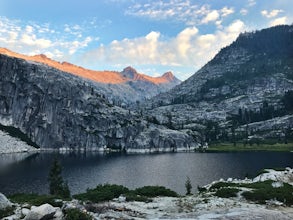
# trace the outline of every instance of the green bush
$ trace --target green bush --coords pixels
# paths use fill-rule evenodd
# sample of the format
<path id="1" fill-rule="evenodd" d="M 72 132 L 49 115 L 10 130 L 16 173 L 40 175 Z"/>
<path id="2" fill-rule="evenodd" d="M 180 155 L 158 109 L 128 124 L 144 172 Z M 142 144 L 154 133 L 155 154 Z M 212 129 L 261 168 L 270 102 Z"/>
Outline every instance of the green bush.
<path id="1" fill-rule="evenodd" d="M 149 198 L 145 196 L 137 195 L 132 191 L 128 192 L 130 193 L 125 194 L 126 200 L 127 201 L 134 201 L 145 202 L 149 202 L 152 200 L 150 199 Z"/>
<path id="2" fill-rule="evenodd" d="M 90 215 L 81 211 L 82 210 L 76 209 L 68 209 L 66 210 L 65 211 L 65 220 L 93 220 L 93 217 Z"/>
<path id="3" fill-rule="evenodd" d="M 12 202 L 22 204 L 27 203 L 31 205 L 38 206 L 39 206 L 46 203 L 50 204 L 55 207 L 60 207 L 64 204 L 63 203 L 62 201 L 56 201 L 57 197 L 50 195 L 46 195 L 30 194 L 18 193 L 20 194 L 16 194 L 8 196 L 8 197 Z"/>
<path id="4" fill-rule="evenodd" d="M 272 187 L 272 181 L 265 181 L 265 182 L 250 184 L 247 187 L 255 189 L 253 191 L 243 192 L 243 196 L 248 200 L 255 201 L 261 203 L 265 203 L 266 200 L 270 200 L 275 199 L 287 205 L 293 205 L 293 186 L 290 185 L 286 183 L 281 187 L 276 188 Z"/>
<path id="5" fill-rule="evenodd" d="M 125 194 L 129 192 L 129 189 L 121 185 L 117 185 L 113 184 L 114 185 L 106 184 L 102 185 L 100 184 L 94 189 L 88 189 L 86 193 L 78 194 L 74 196 L 74 198 L 85 201 L 98 202 L 104 201 L 108 201 L 118 197 L 122 194 Z"/>
<path id="6" fill-rule="evenodd" d="M 239 189 L 235 188 L 221 188 L 217 190 L 215 194 L 215 195 L 219 197 L 224 198 L 236 197 L 238 192 L 240 191 Z"/>
<path id="7" fill-rule="evenodd" d="M 162 186 L 143 186 L 145 187 L 138 188 L 134 190 L 134 193 L 138 195 L 150 197 L 163 196 L 177 197 L 178 195 L 177 193 L 173 191 Z"/>
<path id="8" fill-rule="evenodd" d="M 8 216 L 15 214 L 14 213 L 15 208 L 13 207 L 8 207 L 4 209 L 0 209 L 0 219 L 1 219 Z"/>

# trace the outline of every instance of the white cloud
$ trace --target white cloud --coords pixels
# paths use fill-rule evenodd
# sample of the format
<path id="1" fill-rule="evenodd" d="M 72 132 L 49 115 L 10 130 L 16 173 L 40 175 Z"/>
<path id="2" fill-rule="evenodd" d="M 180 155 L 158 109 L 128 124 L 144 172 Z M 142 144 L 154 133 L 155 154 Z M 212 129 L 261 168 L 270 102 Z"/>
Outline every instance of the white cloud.
<path id="1" fill-rule="evenodd" d="M 248 10 L 244 8 L 240 10 L 240 14 L 244 16 L 248 14 Z"/>
<path id="2" fill-rule="evenodd" d="M 229 15 L 234 13 L 234 9 L 232 8 L 225 7 L 221 9 L 222 16 L 225 17 Z"/>
<path id="3" fill-rule="evenodd" d="M 206 15 L 207 16 L 203 18 L 202 23 L 208 23 L 212 21 L 216 21 L 220 16 L 219 12 L 216 10 L 214 10 L 210 12 Z"/>
<path id="4" fill-rule="evenodd" d="M 270 22 L 270 26 L 273 26 L 285 24 L 287 23 L 287 17 L 285 16 L 283 17 L 277 18 Z"/>
<path id="5" fill-rule="evenodd" d="M 283 12 L 283 10 L 279 10 L 275 9 L 270 11 L 265 10 L 261 11 L 261 13 L 264 17 L 269 18 L 273 18 L 277 16 L 278 16 L 279 13 Z"/>
<path id="6" fill-rule="evenodd" d="M 98 37 L 94 38 L 90 36 L 83 37 L 82 33 L 82 29 L 80 25 L 65 25 L 65 29 L 59 31 L 50 27 L 50 24 L 42 24 L 32 23 L 32 22 L 28 25 L 18 20 L 11 20 L 4 17 L 0 17 L 0 47 L 5 47 L 16 52 L 30 55 L 34 55 L 38 53 L 46 54 L 54 59 L 58 59 L 62 60 L 66 56 L 75 54 L 79 49 L 85 48 L 92 42 L 98 40 Z M 66 28 L 68 28 L 68 32 L 66 32 Z"/>
<path id="7" fill-rule="evenodd" d="M 145 36 L 131 39 L 124 39 L 120 41 L 116 40 L 107 45 L 101 45 L 97 48 L 91 51 L 84 53 L 81 57 L 82 65 L 89 65 L 94 62 L 103 63 L 109 65 L 122 67 L 130 64 L 133 65 L 138 65 L 169 66 L 174 68 L 179 66 L 184 67 L 198 68 L 208 61 L 223 47 L 235 40 L 239 33 L 245 31 L 245 24 L 240 20 L 236 20 L 228 26 L 211 34 L 200 34 L 199 30 L 195 27 L 189 27 L 184 29 L 173 38 L 169 38 L 167 39 L 158 32 L 151 32 Z"/>

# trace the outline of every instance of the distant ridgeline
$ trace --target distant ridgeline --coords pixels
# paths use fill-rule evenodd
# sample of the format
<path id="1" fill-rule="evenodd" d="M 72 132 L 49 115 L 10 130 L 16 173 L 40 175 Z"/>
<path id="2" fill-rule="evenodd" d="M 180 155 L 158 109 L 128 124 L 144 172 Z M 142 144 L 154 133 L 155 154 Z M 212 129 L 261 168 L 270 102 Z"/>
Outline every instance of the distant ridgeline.
<path id="1" fill-rule="evenodd" d="M 260 143 L 293 142 L 293 33 L 293 25 L 282 25 L 250 33 L 241 34 L 232 44 L 222 49 L 214 58 L 187 80 L 176 86 L 180 82 L 169 72 L 160 77 L 155 79 L 137 73 L 131 66 L 118 73 L 121 80 L 130 79 L 127 83 L 109 84 L 102 83 L 88 77 L 58 68 L 54 68 L 50 65 L 10 54 L 0 55 L 0 124 L 14 127 L 24 134 L 30 140 L 42 148 L 55 148 L 101 150 L 107 149 L 124 150 L 130 152 L 146 152 L 191 150 L 205 145 L 205 143 L 230 142 L 234 144 L 241 143 Z M 163 93 L 154 88 L 162 88 L 165 82 L 173 82 L 171 90 Z M 158 94 L 149 100 L 145 100 L 146 96 L 138 91 L 157 91 L 151 95 Z M 133 101 L 138 107 L 134 110 L 127 109 L 129 100 Z M 79 67 L 69 66 L 71 70 Z"/>

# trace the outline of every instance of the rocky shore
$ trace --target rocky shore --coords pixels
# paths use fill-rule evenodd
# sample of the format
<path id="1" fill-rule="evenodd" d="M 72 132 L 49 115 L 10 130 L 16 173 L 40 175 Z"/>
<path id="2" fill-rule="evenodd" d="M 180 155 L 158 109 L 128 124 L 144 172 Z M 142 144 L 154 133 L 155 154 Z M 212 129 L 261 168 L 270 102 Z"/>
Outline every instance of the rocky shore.
<path id="1" fill-rule="evenodd" d="M 89 218 L 87 219 L 199 219 L 197 220 L 215 219 L 293 219 L 293 207 L 291 201 L 286 200 L 280 201 L 280 198 L 272 198 L 262 202 L 249 200 L 245 195 L 245 192 L 254 192 L 258 190 L 250 187 L 260 184 L 267 184 L 275 190 L 272 191 L 280 191 L 286 186 L 292 194 L 293 178 L 293 169 L 287 168 L 280 171 L 269 169 L 263 171 L 263 173 L 252 179 L 247 179 L 240 180 L 230 178 L 226 180 L 219 180 L 201 188 L 199 192 L 194 195 L 177 197 L 156 197 L 147 202 L 129 201 L 122 195 L 117 198 L 110 201 L 98 203 L 84 202 L 78 200 L 64 201 L 55 201 L 61 203 L 60 207 L 54 207 L 49 204 L 43 204 L 39 206 L 31 206 L 28 204 L 13 204 L 2 194 L 0 194 L 0 209 L 2 209 L 13 206 L 13 213 L 8 217 L 4 217 L 5 220 L 24 219 L 28 220 L 45 219 L 68 219 L 68 210 L 77 210 Z M 237 193 L 233 196 L 221 196 L 217 193 L 222 189 L 236 189 Z M 283 195 L 290 199 L 293 195 Z"/>

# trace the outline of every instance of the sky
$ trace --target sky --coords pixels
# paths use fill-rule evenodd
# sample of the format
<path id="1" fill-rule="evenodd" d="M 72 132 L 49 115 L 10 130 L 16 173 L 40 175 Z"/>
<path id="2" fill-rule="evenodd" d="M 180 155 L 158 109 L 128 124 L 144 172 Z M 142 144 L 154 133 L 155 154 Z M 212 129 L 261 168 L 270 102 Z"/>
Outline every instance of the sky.
<path id="1" fill-rule="evenodd" d="M 222 48 L 233 42 L 241 32 L 252 31 L 281 24 L 293 24 L 293 0 L 168 0 L 164 1 L 156 0 L 52 0 L 45 1 L 39 0 L 0 0 L 0 47 L 4 47 L 19 53 L 30 55 L 44 54 L 55 60 L 66 61 L 94 70 L 112 70 L 119 71 L 128 66 L 132 66 L 140 72 L 153 76 L 158 76 L 168 71 L 172 71 L 179 79 L 184 80 L 188 78 L 211 59 Z"/>

